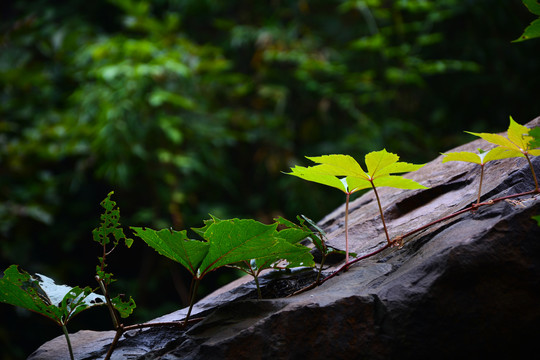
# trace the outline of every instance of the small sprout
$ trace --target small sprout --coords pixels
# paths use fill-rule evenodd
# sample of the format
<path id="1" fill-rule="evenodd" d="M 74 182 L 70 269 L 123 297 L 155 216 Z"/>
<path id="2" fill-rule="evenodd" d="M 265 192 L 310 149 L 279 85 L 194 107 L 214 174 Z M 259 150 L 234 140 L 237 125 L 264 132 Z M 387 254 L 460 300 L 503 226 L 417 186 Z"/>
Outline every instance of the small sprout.
<path id="1" fill-rule="evenodd" d="M 510 115 L 510 124 L 507 131 L 507 137 L 492 133 L 482 133 L 466 132 L 479 137 L 491 143 L 498 145 L 499 148 L 506 150 L 507 154 L 506 158 L 513 157 L 525 157 L 529 164 L 535 184 L 535 191 L 540 192 L 537 178 L 529 156 L 536 156 L 540 155 L 540 149 L 536 149 L 537 145 L 534 137 L 530 135 L 530 129 L 515 122 Z"/>
<path id="2" fill-rule="evenodd" d="M 319 164 L 315 166 L 307 167 L 296 166 L 287 174 L 299 177 L 306 180 L 315 182 L 339 189 L 346 194 L 345 223 L 346 257 L 346 265 L 349 261 L 348 214 L 350 195 L 360 190 L 372 188 L 376 197 L 388 245 L 392 243 L 390 239 L 386 225 L 382 208 L 376 187 L 390 187 L 404 189 L 425 189 L 428 188 L 410 179 L 390 174 L 410 172 L 417 170 L 423 166 L 398 161 L 400 156 L 383 150 L 368 153 L 365 157 L 367 172 L 363 170 L 359 163 L 351 156 L 338 154 L 307 158 Z"/>
<path id="3" fill-rule="evenodd" d="M 442 162 L 444 163 L 452 161 L 458 161 L 474 163 L 480 165 L 481 169 L 479 188 L 477 197 L 477 201 L 476 205 L 480 204 L 480 200 L 482 187 L 484 172 L 484 166 L 487 162 L 511 157 L 514 157 L 514 154 L 507 149 L 501 147 L 497 147 L 487 151 L 485 151 L 479 148 L 478 153 L 468 152 L 464 152 L 442 153 L 444 157 Z"/>

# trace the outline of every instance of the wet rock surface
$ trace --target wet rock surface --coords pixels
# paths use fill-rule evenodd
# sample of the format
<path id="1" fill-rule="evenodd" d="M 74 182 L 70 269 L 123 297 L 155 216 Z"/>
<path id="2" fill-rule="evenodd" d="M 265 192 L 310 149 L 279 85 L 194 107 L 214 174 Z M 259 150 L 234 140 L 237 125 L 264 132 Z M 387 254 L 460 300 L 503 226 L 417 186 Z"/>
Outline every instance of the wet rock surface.
<path id="1" fill-rule="evenodd" d="M 374 256 L 354 264 L 351 268 L 314 289 L 289 297 L 285 296 L 310 283 L 314 277 L 313 271 L 298 271 L 277 276 L 274 272 L 263 275 L 262 284 L 266 300 L 257 301 L 254 283 L 241 279 L 200 301 L 194 308 L 193 316 L 205 319 L 183 331 L 168 326 L 130 332 L 123 337 L 113 355 L 113 359 L 356 359 L 490 358 L 520 358 L 537 353 L 537 338 L 540 333 L 540 228 L 530 217 L 540 214 L 540 196 L 527 196 L 494 203 L 436 224 L 405 239 L 402 248 L 389 248 Z M 391 237 L 397 236 L 468 207 L 476 200 L 479 178 L 478 165 L 459 162 L 443 163 L 437 158 L 409 177 L 431 188 L 412 191 L 382 188 L 380 194 Z M 351 249 L 360 256 L 381 248 L 386 242 L 374 196 L 370 191 L 351 203 L 350 224 Z M 525 158 L 498 160 L 485 166 L 482 201 L 535 189 L 531 173 Z M 76 357 L 80 359 L 99 359 L 104 357 L 114 333 L 80 332 L 72 335 Z M 318 222 L 328 233 L 330 245 L 344 248 L 344 206 Z M 30 359 L 68 359 L 64 337 L 59 337 L 37 349 Z M 153 320 L 157 322 L 182 320 L 187 308 Z M 474 151 L 477 147 L 490 148 L 481 139 L 450 151 Z M 533 160 L 536 173 L 540 175 L 540 156 Z M 328 274 L 338 268 L 339 264 L 325 270 Z M 528 126 L 540 125 L 539 117 Z"/>

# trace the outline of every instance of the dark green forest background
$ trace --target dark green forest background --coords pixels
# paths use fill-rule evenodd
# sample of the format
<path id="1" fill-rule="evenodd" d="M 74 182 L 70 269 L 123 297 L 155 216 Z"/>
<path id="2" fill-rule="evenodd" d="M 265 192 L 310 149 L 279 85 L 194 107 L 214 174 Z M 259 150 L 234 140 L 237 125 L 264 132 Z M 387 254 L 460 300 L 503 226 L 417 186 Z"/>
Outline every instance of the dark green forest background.
<path id="1" fill-rule="evenodd" d="M 540 115 L 539 41 L 511 44 L 534 18 L 519 0 L 374 0 L 356 1 L 318 0 L 227 1 L 209 0 L 74 0 L 68 1 L 3 1 L 0 8 L 0 271 L 15 263 L 30 272 L 38 272 L 70 285 L 96 285 L 93 276 L 100 246 L 92 241 L 91 230 L 99 225 L 100 203 L 112 189 L 121 211 L 123 225 L 181 229 L 200 226 L 210 213 L 222 218 L 247 217 L 267 222 L 279 214 L 291 219 L 301 213 L 317 221 L 344 201 L 340 193 L 281 174 L 295 164 L 308 164 L 303 157 L 342 152 L 362 160 L 364 153 L 385 148 L 408 162 L 429 162 L 441 152 L 473 139 L 462 130 L 497 132 L 507 129 L 509 115 L 522 124 Z M 186 306 L 189 281 L 182 269 L 136 240 L 132 249 L 119 249 L 110 256 L 111 270 L 119 280 L 111 291 L 133 296 L 138 306 L 128 323 L 143 321 Z M 47 319 L 1 304 L 0 351 L 3 360 L 22 358 L 62 331 Z M 112 329 L 105 307 L 82 314 L 69 325 L 69 329 Z M 235 273 L 219 272 L 204 284 L 201 296 L 234 277 Z"/>

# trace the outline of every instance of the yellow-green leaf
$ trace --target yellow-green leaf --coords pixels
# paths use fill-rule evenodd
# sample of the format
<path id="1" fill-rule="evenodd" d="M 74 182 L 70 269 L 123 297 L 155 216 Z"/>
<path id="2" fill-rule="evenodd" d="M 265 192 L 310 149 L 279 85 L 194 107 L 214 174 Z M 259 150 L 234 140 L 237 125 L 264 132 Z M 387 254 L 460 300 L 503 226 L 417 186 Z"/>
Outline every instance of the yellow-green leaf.
<path id="1" fill-rule="evenodd" d="M 321 164 L 316 167 L 320 173 L 324 173 L 329 175 L 340 176 L 347 176 L 352 175 L 360 177 L 367 177 L 367 174 L 363 170 L 356 160 L 352 157 L 348 155 L 334 154 L 330 155 L 326 155 L 317 157 L 306 157 L 314 162 Z"/>
<path id="2" fill-rule="evenodd" d="M 441 154 L 445 156 L 444 157 L 442 161 L 444 163 L 452 161 L 458 161 L 474 163 L 478 164 L 482 164 L 482 162 L 481 158 L 478 154 L 471 152 L 453 152 L 451 153 L 443 153 Z"/>
<path id="3" fill-rule="evenodd" d="M 360 190 L 373 187 L 371 183 L 374 179 L 382 179 L 388 177 L 387 180 L 377 182 L 374 186 L 384 186 L 409 189 L 419 189 L 425 187 L 409 179 L 401 180 L 401 176 L 389 176 L 393 173 L 399 173 L 415 171 L 424 166 L 402 162 L 398 162 L 399 156 L 384 150 L 371 152 L 365 156 L 365 160 L 368 172 L 365 172 L 357 161 L 352 156 L 337 154 L 320 156 L 307 158 L 320 164 L 310 167 L 295 166 L 289 174 L 308 180 L 336 188 L 346 193 L 353 193 Z"/>
<path id="4" fill-rule="evenodd" d="M 522 150 L 527 150 L 530 142 L 532 138 L 529 134 L 530 129 L 526 127 L 515 122 L 511 116 L 510 119 L 510 124 L 507 133 L 509 140 L 513 142 L 516 145 Z"/>
<path id="5" fill-rule="evenodd" d="M 375 178 L 373 182 L 376 187 L 390 187 L 402 189 L 427 189 L 427 187 L 422 185 L 411 179 L 405 178 L 401 176 L 389 175 L 383 177 Z"/>
<path id="6" fill-rule="evenodd" d="M 317 167 L 306 167 L 296 166 L 290 170 L 292 172 L 287 174 L 291 175 L 296 176 L 302 179 L 318 183 L 336 188 L 346 193 L 348 190 L 343 182 L 336 176 L 325 173 L 324 170 Z"/>
<path id="7" fill-rule="evenodd" d="M 387 173 L 384 169 L 398 162 L 399 156 L 395 154 L 386 152 L 386 148 L 382 150 L 368 153 L 365 157 L 365 162 L 367 167 L 368 173 L 372 179 L 376 177 L 376 176 L 391 173 L 388 171 Z"/>
<path id="8" fill-rule="evenodd" d="M 510 150 L 502 147 L 497 147 L 487 151 L 482 151 L 480 148 L 478 153 L 468 152 L 463 152 L 443 153 L 444 157 L 442 162 L 458 161 L 467 162 L 483 165 L 490 161 L 519 156 L 524 156 L 519 152 L 514 150 Z"/>
<path id="9" fill-rule="evenodd" d="M 527 154 L 535 155 L 540 155 L 540 151 L 534 150 L 532 145 L 534 138 L 529 135 L 530 129 L 515 122 L 511 116 L 510 118 L 510 123 L 507 132 L 508 138 L 497 134 L 487 133 L 480 133 L 466 132 L 473 135 L 478 136 L 489 142 L 493 143 L 507 150 L 513 151 L 514 152 L 505 154 L 505 157 L 523 157 Z"/>
<path id="10" fill-rule="evenodd" d="M 477 133 L 465 131 L 467 133 L 480 137 L 485 140 L 492 143 L 503 147 L 509 149 L 515 150 L 519 150 L 519 147 L 510 141 L 510 140 L 503 136 L 498 134 L 488 133 Z"/>

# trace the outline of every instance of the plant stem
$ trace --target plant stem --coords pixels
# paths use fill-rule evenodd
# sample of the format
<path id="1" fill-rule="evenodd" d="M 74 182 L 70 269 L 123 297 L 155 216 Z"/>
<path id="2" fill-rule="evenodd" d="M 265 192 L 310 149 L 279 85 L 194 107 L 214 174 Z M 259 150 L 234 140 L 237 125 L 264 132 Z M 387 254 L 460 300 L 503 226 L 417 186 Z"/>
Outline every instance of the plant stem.
<path id="1" fill-rule="evenodd" d="M 318 284 L 319 284 L 321 275 L 322 273 L 323 266 L 325 262 L 327 254 L 322 254 L 321 259 L 321 263 L 318 271 L 317 276 L 315 283 Z"/>
<path id="2" fill-rule="evenodd" d="M 257 290 L 258 295 L 258 299 L 261 300 L 262 300 L 262 293 L 260 287 L 259 281 L 258 279 L 258 275 L 253 275 Z"/>
<path id="3" fill-rule="evenodd" d="M 194 304 L 197 291 L 200 280 L 199 278 L 194 278 L 192 284 L 193 284 L 192 288 L 192 292 L 191 296 L 190 305 L 184 322 L 184 326 L 187 326 L 189 318 L 190 315 Z"/>
<path id="4" fill-rule="evenodd" d="M 374 181 L 370 181 L 375 194 L 378 205 L 380 212 L 382 222 L 385 233 L 387 240 L 388 244 L 391 244 L 391 242 L 386 225 L 382 208 L 380 200 L 375 186 L 373 182 Z"/>
<path id="5" fill-rule="evenodd" d="M 345 230 L 346 250 L 346 256 L 345 263 L 347 264 L 349 261 L 349 253 L 348 224 L 349 203 L 350 196 L 350 192 L 347 192 L 346 195 L 346 199 L 345 218 Z"/>
<path id="6" fill-rule="evenodd" d="M 109 310 L 112 319 L 113 325 L 115 329 L 118 329 L 120 325 L 120 321 L 112 303 L 110 299 L 106 285 L 100 277 L 96 275 L 96 281 L 97 281 L 106 300 L 107 307 Z"/>
<path id="7" fill-rule="evenodd" d="M 123 326 L 120 326 L 116 328 L 116 333 L 114 338 L 112 342 L 104 359 L 104 360 L 108 360 L 110 359 L 115 348 L 120 338 L 121 337 L 125 330 L 124 330 Z"/>
<path id="8" fill-rule="evenodd" d="M 481 166 L 480 182 L 479 187 L 477 201 L 477 206 L 480 202 L 481 194 L 482 185 L 483 181 L 484 169 L 484 164 L 480 164 Z"/>
<path id="9" fill-rule="evenodd" d="M 74 360 L 74 356 L 70 340 L 66 325 L 64 325 L 66 324 L 62 325 L 62 329 L 64 333 L 67 343 L 70 356 L 71 360 Z"/>
<path id="10" fill-rule="evenodd" d="M 535 192 L 540 192 L 539 187 L 537 179 L 532 162 L 531 162 L 529 157 L 526 153 L 524 154 L 529 164 L 535 184 Z"/>

